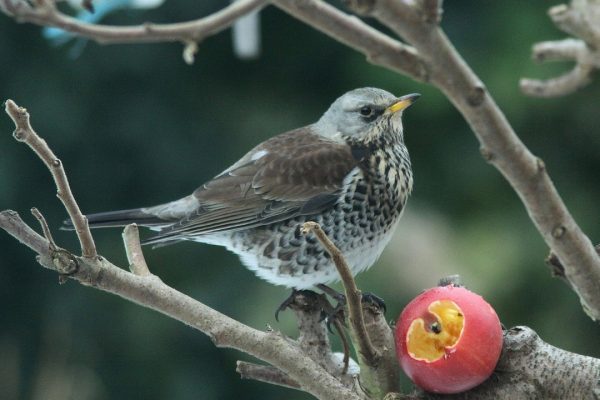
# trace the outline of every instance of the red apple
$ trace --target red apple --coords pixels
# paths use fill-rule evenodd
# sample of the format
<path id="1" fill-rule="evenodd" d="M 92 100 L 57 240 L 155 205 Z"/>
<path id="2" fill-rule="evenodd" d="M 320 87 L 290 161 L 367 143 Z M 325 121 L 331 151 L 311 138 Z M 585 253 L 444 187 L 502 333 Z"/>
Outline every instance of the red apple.
<path id="1" fill-rule="evenodd" d="M 417 385 L 429 392 L 449 394 L 469 390 L 486 380 L 492 373 L 500 356 L 503 340 L 501 325 L 496 312 L 482 297 L 462 287 L 450 285 L 428 289 L 415 298 L 405 307 L 398 320 L 395 333 L 397 353 L 402 368 L 408 377 Z"/>

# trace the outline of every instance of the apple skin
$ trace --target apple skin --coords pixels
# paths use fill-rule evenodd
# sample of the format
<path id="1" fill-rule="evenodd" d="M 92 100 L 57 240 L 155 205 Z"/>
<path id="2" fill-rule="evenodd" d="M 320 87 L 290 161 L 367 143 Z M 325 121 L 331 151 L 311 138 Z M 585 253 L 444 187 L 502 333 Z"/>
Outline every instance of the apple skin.
<path id="1" fill-rule="evenodd" d="M 482 297 L 462 287 L 450 285 L 428 289 L 415 298 L 405 307 L 398 320 L 395 334 L 397 354 L 402 368 L 406 374 L 416 385 L 429 392 L 448 394 L 463 392 L 483 383 L 492 373 L 500 356 L 503 340 L 501 324 L 495 311 Z M 441 347 L 443 354 L 438 360 L 428 361 L 414 357 L 409 351 L 407 335 L 414 320 L 421 319 L 425 321 L 425 326 L 431 326 L 432 320 L 442 322 L 428 310 L 432 303 L 447 300 L 453 302 L 462 314 L 462 330 L 453 345 Z M 429 331 L 430 336 L 436 333 Z"/>

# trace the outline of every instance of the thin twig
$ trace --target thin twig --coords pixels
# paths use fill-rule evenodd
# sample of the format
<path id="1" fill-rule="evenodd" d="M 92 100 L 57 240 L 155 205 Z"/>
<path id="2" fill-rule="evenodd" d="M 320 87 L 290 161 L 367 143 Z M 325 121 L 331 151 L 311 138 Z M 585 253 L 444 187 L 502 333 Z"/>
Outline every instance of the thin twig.
<path id="1" fill-rule="evenodd" d="M 558 41 L 549 41 L 538 43 L 533 46 L 532 55 L 533 59 L 539 62 L 558 61 L 570 60 L 575 62 L 573 69 L 564 74 L 552 79 L 542 80 L 524 78 L 520 80 L 520 87 L 523 93 L 530 96 L 541 97 L 556 97 L 569 94 L 589 84 L 592 79 L 592 74 L 596 69 L 600 68 L 600 54 L 597 50 L 589 48 L 584 41 L 573 39 L 566 39 Z"/>
<path id="2" fill-rule="evenodd" d="M 44 217 L 41 213 L 37 208 L 34 207 L 30 209 L 32 214 L 38 221 L 42 229 L 44 236 L 48 241 L 51 250 L 56 250 L 57 246 L 54 240 L 49 227 Z"/>
<path id="3" fill-rule="evenodd" d="M 566 73 L 557 77 L 545 80 L 522 78 L 519 82 L 520 90 L 526 95 L 534 97 L 548 98 L 564 96 L 572 93 L 588 85 L 592 81 L 591 74 L 595 69 L 592 65 L 576 64 L 575 67 Z"/>
<path id="4" fill-rule="evenodd" d="M 348 310 L 348 318 L 355 337 L 357 341 L 357 351 L 364 359 L 368 366 L 376 366 L 380 357 L 379 353 L 372 344 L 365 326 L 364 318 L 361 301 L 362 297 L 361 291 L 357 288 L 352 274 L 341 252 L 326 235 L 318 223 L 310 221 L 303 224 L 301 229 L 303 234 L 314 233 L 323 246 L 330 255 L 337 269 L 344 286 L 346 299 Z"/>
<path id="5" fill-rule="evenodd" d="M 5 210 L 0 212 L 0 227 L 24 245 L 31 249 L 37 254 L 41 254 L 50 249 L 50 243 L 47 238 L 40 235 L 23 221 L 17 212 L 12 210 Z"/>
<path id="6" fill-rule="evenodd" d="M 347 374 L 349 368 L 350 356 L 350 349 L 347 336 L 344 330 L 344 326 L 340 320 L 335 317 L 333 322 L 338 333 L 343 347 L 343 366 L 341 374 L 343 375 Z"/>
<path id="7" fill-rule="evenodd" d="M 205 37 L 216 34 L 230 26 L 241 16 L 262 8 L 267 4 L 267 0 L 238 0 L 219 11 L 206 17 L 190 21 L 170 24 L 160 24 L 146 23 L 141 25 L 121 27 L 86 23 L 61 13 L 52 2 L 44 2 L 43 5 L 29 6 L 25 1 L 11 0 L 0 0 L 0 9 L 12 16 L 20 22 L 27 22 L 43 26 L 57 27 L 74 34 L 94 40 L 102 44 L 134 43 L 179 42 L 185 43 L 201 41 Z"/>
<path id="8" fill-rule="evenodd" d="M 236 372 L 239 372 L 241 379 L 249 379 L 294 389 L 301 389 L 300 385 L 294 380 L 277 368 L 271 366 L 263 365 L 242 361 L 237 361 Z"/>
<path id="9" fill-rule="evenodd" d="M 152 275 L 148 267 L 142 251 L 139 235 L 139 231 L 136 224 L 129 224 L 124 229 L 122 235 L 130 270 L 136 275 L 141 276 L 147 276 Z"/>
<path id="10" fill-rule="evenodd" d="M 94 258 L 97 256 L 95 244 L 89 228 L 87 220 L 81 212 L 77 203 L 71 191 L 68 180 L 61 161 L 57 158 L 44 140 L 38 136 L 31 126 L 29 114 L 25 108 L 19 106 L 13 101 L 9 99 L 5 103 L 5 111 L 11 118 L 15 124 L 16 128 L 13 134 L 15 139 L 28 145 L 38 156 L 44 163 L 52 175 L 57 189 L 57 195 L 63 204 L 69 215 L 75 228 L 80 244 L 83 257 Z"/>

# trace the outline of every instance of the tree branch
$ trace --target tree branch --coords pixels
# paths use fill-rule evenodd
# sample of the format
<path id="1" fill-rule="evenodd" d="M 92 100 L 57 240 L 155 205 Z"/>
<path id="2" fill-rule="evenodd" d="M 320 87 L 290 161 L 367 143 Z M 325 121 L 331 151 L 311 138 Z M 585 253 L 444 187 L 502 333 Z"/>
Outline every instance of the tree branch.
<path id="1" fill-rule="evenodd" d="M 56 250 L 58 247 L 55 242 L 52 235 L 49 227 L 45 219 L 45 218 L 37 208 L 33 207 L 31 210 L 32 215 L 37 219 L 40 224 L 43 234 L 48 243 L 51 250 Z"/>
<path id="2" fill-rule="evenodd" d="M 236 372 L 239 372 L 241 379 L 249 379 L 294 389 L 301 389 L 297 382 L 293 380 L 287 375 L 272 366 L 262 365 L 241 361 L 237 361 Z"/>
<path id="3" fill-rule="evenodd" d="M 18 141 L 27 144 L 38 156 L 44 163 L 52 175 L 57 189 L 57 195 L 63 204 L 71 219 L 79 240 L 83 257 L 93 258 L 97 256 L 95 244 L 90 231 L 86 217 L 82 214 L 76 201 L 71 191 L 68 180 L 61 162 L 54 154 L 45 141 L 38 136 L 31 126 L 29 114 L 25 108 L 17 106 L 15 102 L 9 99 L 5 103 L 5 110 L 14 122 L 16 127 L 13 133 L 14 138 Z"/>
<path id="4" fill-rule="evenodd" d="M 122 235 L 129 265 L 131 272 L 139 276 L 147 276 L 151 275 L 143 254 L 140 241 L 138 228 L 136 224 L 130 224 L 125 227 Z"/>
<path id="5" fill-rule="evenodd" d="M 302 234 L 314 233 L 325 249 L 331 256 L 341 278 L 344 287 L 348 311 L 348 318 L 356 339 L 357 347 L 357 351 L 362 357 L 368 366 L 377 366 L 380 355 L 371 342 L 369 335 L 365 326 L 365 322 L 361 303 L 362 293 L 357 287 L 352 274 L 341 252 L 327 236 L 318 223 L 310 221 L 303 224 L 301 230 Z"/>
<path id="6" fill-rule="evenodd" d="M 341 383 L 304 353 L 296 342 L 276 332 L 262 332 L 240 323 L 173 289 L 154 276 L 138 276 L 118 268 L 104 258 L 96 259 L 78 257 L 68 253 L 77 266 L 76 270 L 71 271 L 69 277 L 81 283 L 119 296 L 123 298 L 166 315 L 208 335 L 216 346 L 237 349 L 271 364 L 287 374 L 300 385 L 302 389 L 321 399 L 349 399 L 360 400 L 359 396 Z M 57 254 L 66 250 L 51 251 L 47 240 L 35 232 L 21 220 L 14 211 L 0 211 L 0 227 L 39 254 L 38 261 L 43 267 L 63 273 L 62 265 L 57 260 Z"/>
<path id="7" fill-rule="evenodd" d="M 543 42 L 533 45 L 533 59 L 539 62 L 573 60 L 575 64 L 572 70 L 556 78 L 545 80 L 540 80 L 523 78 L 520 82 L 520 87 L 524 94 L 537 97 L 555 97 L 569 94 L 585 86 L 591 82 L 592 73 L 600 68 L 600 3 L 586 0 L 573 0 L 570 6 L 562 5 L 552 7 L 549 11 L 549 15 L 555 24 L 562 30 L 582 40 L 570 39 Z"/>
<path id="8" fill-rule="evenodd" d="M 191 63 L 198 42 L 229 27 L 240 17 L 262 8 L 267 4 L 267 0 L 238 0 L 219 11 L 206 17 L 190 21 L 170 24 L 159 24 L 147 23 L 136 26 L 127 26 L 123 27 L 84 23 L 59 11 L 52 0 L 44 0 L 30 3 L 20 0 L 0 0 L 0 9 L 6 14 L 13 17 L 19 22 L 26 22 L 44 26 L 56 27 L 103 44 L 144 43 L 169 42 L 181 42 L 186 45 L 184 55 L 186 62 Z"/>
<path id="9" fill-rule="evenodd" d="M 420 81 L 428 81 L 428 72 L 417 51 L 412 47 L 391 38 L 368 25 L 356 17 L 351 16 L 320 0 L 272 0 L 273 4 L 289 14 L 338 41 L 366 55 L 369 62 L 400 72 Z"/>

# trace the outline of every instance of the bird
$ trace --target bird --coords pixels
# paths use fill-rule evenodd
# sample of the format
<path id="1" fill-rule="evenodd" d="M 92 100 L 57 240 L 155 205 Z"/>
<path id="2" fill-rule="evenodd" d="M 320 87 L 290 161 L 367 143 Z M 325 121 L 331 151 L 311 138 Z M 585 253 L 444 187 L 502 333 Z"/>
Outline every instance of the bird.
<path id="1" fill-rule="evenodd" d="M 189 240 L 209 244 L 223 246 L 239 256 L 243 264 L 261 278 L 273 284 L 300 290 L 330 284 L 340 280 L 330 255 L 313 235 L 302 235 L 300 226 L 309 220 L 318 223 L 344 256 L 353 275 L 369 268 L 375 263 L 394 233 L 413 187 L 413 176 L 409 154 L 404 142 L 402 112 L 421 96 L 416 93 L 398 97 L 382 89 L 368 87 L 351 90 L 335 100 L 317 122 L 274 136 L 259 144 L 228 168 L 183 198 L 155 206 L 86 215 L 90 227 L 118 227 L 133 223 L 158 231 L 155 235 L 143 240 L 143 244 L 161 246 Z M 71 221 L 65 221 L 67 229 L 72 227 Z"/>

